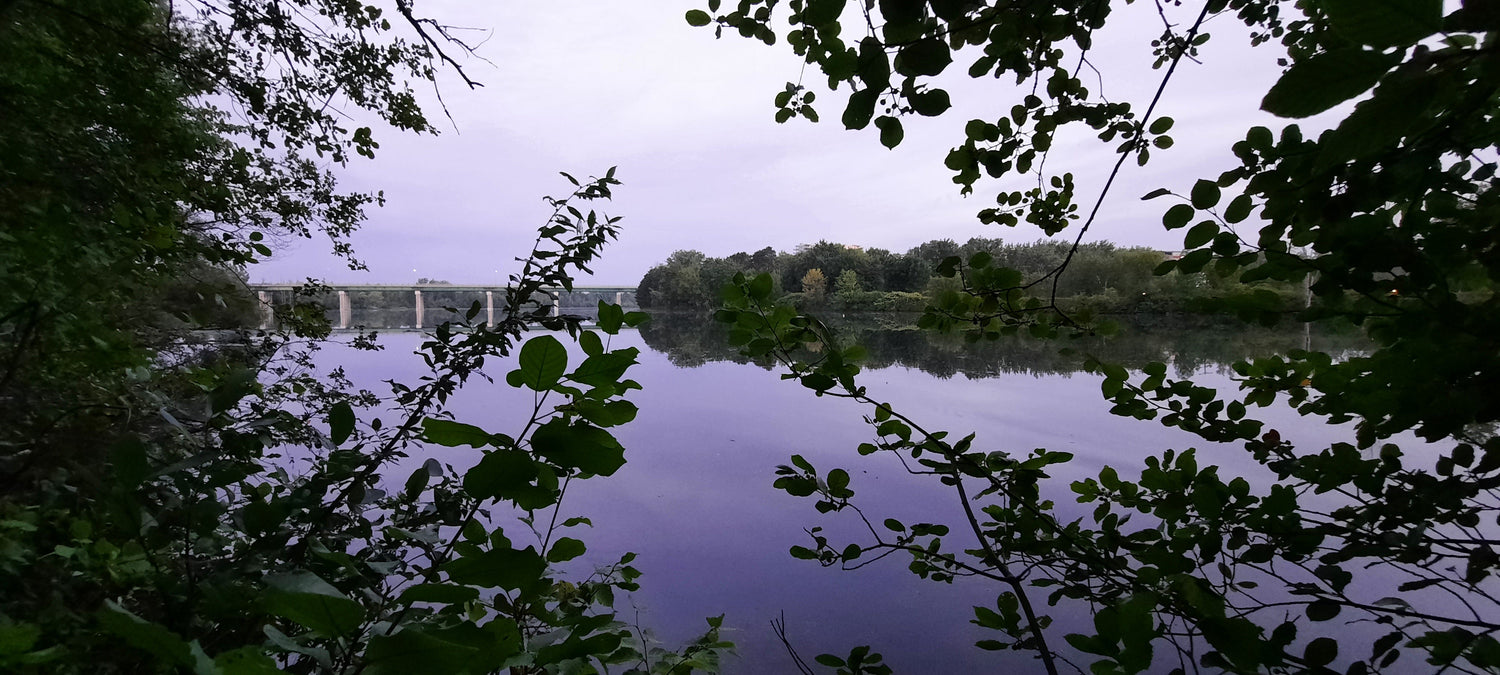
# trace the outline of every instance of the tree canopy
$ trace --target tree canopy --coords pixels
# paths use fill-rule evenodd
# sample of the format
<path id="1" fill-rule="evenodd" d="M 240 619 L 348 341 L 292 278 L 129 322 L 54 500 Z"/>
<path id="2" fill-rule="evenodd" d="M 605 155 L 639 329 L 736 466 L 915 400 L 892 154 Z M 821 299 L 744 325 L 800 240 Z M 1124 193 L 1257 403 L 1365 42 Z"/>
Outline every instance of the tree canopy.
<path id="1" fill-rule="evenodd" d="M 972 238 L 962 244 L 946 239 L 924 242 L 903 253 L 824 241 L 799 247 L 796 252 L 779 254 L 767 247 L 754 256 L 741 252 L 719 259 L 694 251 L 678 251 L 644 274 L 637 291 L 642 307 L 673 310 L 700 310 L 717 306 L 720 290 L 734 274 L 771 273 L 776 288 L 786 291 L 789 301 L 816 304 L 820 301 L 801 294 L 803 278 L 816 268 L 836 291 L 839 280 L 850 278 L 856 284 L 832 295 L 840 309 L 855 311 L 922 311 L 926 297 L 934 299 L 955 287 L 954 279 L 937 274 L 945 258 L 967 259 L 983 252 L 995 265 L 1014 269 L 1027 278 L 1043 277 L 1071 256 L 1070 271 L 1057 285 L 1058 302 L 1072 310 L 1115 314 L 1136 313 L 1226 313 L 1249 303 L 1261 309 L 1300 307 L 1304 302 L 1304 288 L 1291 282 L 1263 279 L 1243 283 L 1225 276 L 1171 273 L 1155 276 L 1156 267 L 1178 254 L 1142 248 L 1121 248 L 1107 242 L 1087 242 L 1074 249 L 1065 242 L 1046 240 L 1011 245 L 996 238 Z M 829 269 L 839 269 L 838 276 L 829 276 Z"/>

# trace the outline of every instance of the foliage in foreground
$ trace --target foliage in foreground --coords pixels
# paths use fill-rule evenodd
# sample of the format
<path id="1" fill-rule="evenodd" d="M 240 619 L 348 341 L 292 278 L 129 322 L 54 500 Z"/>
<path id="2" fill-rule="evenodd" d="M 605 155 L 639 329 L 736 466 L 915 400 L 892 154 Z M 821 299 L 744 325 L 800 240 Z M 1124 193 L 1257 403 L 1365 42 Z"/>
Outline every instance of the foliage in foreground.
<path id="1" fill-rule="evenodd" d="M 1132 4 L 1090 0 L 976 3 L 900 0 L 861 3 L 859 16 L 838 0 L 790 1 L 786 42 L 834 87 L 847 86 L 841 121 L 851 130 L 874 125 L 888 148 L 903 142 L 903 120 L 947 112 L 951 101 L 938 78 L 966 53 L 973 78 L 1010 77 L 1025 87 L 1009 111 L 972 122 L 945 162 L 966 193 L 992 178 L 1031 174 L 1035 188 L 1001 191 L 980 219 L 1006 226 L 1026 222 L 1051 235 L 1076 227 L 1075 252 L 1124 166 L 1171 147 L 1173 122 L 1155 109 L 1175 69 L 1203 55 L 1208 21 L 1244 23 L 1255 46 L 1280 41 L 1287 69 L 1262 100 L 1262 109 L 1284 118 L 1304 118 L 1337 108 L 1345 112 L 1314 139 L 1297 125 L 1252 128 L 1231 148 L 1238 165 L 1179 194 L 1161 188 L 1145 197 L 1173 199 L 1161 222 L 1168 229 L 1185 228 L 1186 255 L 1158 271 L 1311 284 L 1312 301 L 1297 319 L 1352 323 L 1374 341 L 1369 353 L 1343 359 L 1301 350 L 1237 364 L 1238 392 L 1220 392 L 1167 376 L 1167 364 L 1151 363 L 1135 372 L 1087 357 L 1115 414 L 1160 422 L 1240 450 L 1260 471 L 1234 477 L 1193 450 L 1158 452 L 1139 467 L 1112 466 L 1063 490 L 1047 474 L 1073 458 L 1065 452 L 1005 448 L 978 436 L 925 428 L 858 383 L 862 348 L 845 344 L 817 318 L 777 304 L 771 276 L 736 276 L 720 315 L 747 356 L 776 358 L 805 388 L 862 403 L 876 439 L 859 447 L 860 455 L 894 455 L 905 468 L 952 487 L 962 539 L 941 523 L 901 523 L 857 502 L 850 471 L 815 467 L 799 456 L 778 471 L 777 488 L 815 500 L 818 511 L 851 514 L 869 527 L 867 540 L 837 543 L 819 533 L 792 555 L 850 569 L 892 553 L 908 554 L 914 574 L 939 581 L 970 575 L 992 581 L 997 593 L 974 606 L 974 623 L 997 632 L 978 648 L 1026 650 L 1052 674 L 1079 660 L 1095 673 L 1226 671 L 1240 673 L 1500 672 L 1500 615 L 1495 528 L 1500 524 L 1500 441 L 1489 431 L 1500 416 L 1500 303 L 1491 292 L 1500 276 L 1495 148 L 1500 138 L 1500 13 L 1493 3 L 1469 1 L 1448 14 L 1439 0 L 1139 2 L 1132 9 L 1162 18 L 1163 31 L 1151 44 L 1162 75 L 1156 97 L 1144 109 L 1092 93 L 1083 80 L 1097 33 Z M 982 253 L 946 259 L 938 269 L 963 289 L 927 310 L 922 325 L 981 340 L 1025 333 L 1061 338 L 1087 330 L 1056 303 L 1071 260 L 1034 279 Z M 1080 210 L 1073 175 L 1044 172 L 1053 140 L 1070 129 L 1117 144 L 1118 160 L 1090 210 Z M 774 43 L 778 2 L 745 0 L 726 10 L 710 0 L 709 9 L 688 11 L 687 22 Z M 1325 447 L 1299 447 L 1257 418 L 1257 410 L 1277 405 L 1348 427 L 1348 439 Z M 818 119 L 814 93 L 798 82 L 776 96 L 777 120 Z M 889 672 L 863 646 L 844 658 L 824 654 L 817 662 L 847 672 Z M 1090 611 L 1093 626 L 1059 636 L 1042 598 L 1062 612 Z M 1257 320 L 1276 321 L 1280 307 L 1241 307 Z M 1408 431 L 1431 445 L 1394 442 Z"/>
<path id="2" fill-rule="evenodd" d="M 332 101 L 355 104 L 403 130 L 430 131 L 403 77 L 430 78 L 443 53 L 442 26 L 413 16 L 407 2 L 394 7 L 417 41 L 398 37 L 380 8 L 357 3 L 24 0 L 0 4 L 0 256 L 0 671 L 22 673 L 181 673 L 248 675 L 275 673 L 685 672 L 717 669 L 719 620 L 678 653 L 665 650 L 612 612 L 615 591 L 637 588 L 631 556 L 578 576 L 586 546 L 574 533 L 589 521 L 555 517 L 571 484 L 616 472 L 625 456 L 609 430 L 636 416 L 628 395 L 635 349 L 610 349 L 607 337 L 645 317 L 601 304 L 597 332 L 531 301 L 543 287 L 565 287 L 616 236 L 617 220 L 585 209 L 616 186 L 613 169 L 562 199 L 509 284 L 497 323 L 474 323 L 478 307 L 436 328 L 419 353 L 430 370 L 419 382 L 391 382 L 387 399 L 354 388 L 341 371 L 315 372 L 313 355 L 329 332 L 312 287 L 284 310 L 285 333 L 201 332 L 245 317 L 243 267 L 269 254 L 268 240 L 325 232 L 339 253 L 375 195 L 339 194 L 324 164 L 374 152 L 369 129 L 346 129 Z M 466 382 L 513 358 L 506 385 L 532 393 L 534 404 L 501 433 L 452 420 L 446 403 Z M 391 475 L 409 453 L 431 445 L 472 448 L 458 467 L 428 460 L 406 475 Z M 580 361 L 552 334 L 521 341 L 536 326 L 576 340 Z M 377 348 L 371 336 L 358 337 L 354 348 Z"/>

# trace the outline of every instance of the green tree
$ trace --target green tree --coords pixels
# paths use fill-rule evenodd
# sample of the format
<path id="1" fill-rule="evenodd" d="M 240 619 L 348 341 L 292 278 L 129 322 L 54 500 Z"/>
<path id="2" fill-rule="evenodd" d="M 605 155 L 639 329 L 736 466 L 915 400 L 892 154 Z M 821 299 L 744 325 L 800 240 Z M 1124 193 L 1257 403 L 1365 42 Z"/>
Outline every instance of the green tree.
<path id="1" fill-rule="evenodd" d="M 778 256 L 777 252 L 772 247 L 765 247 L 752 254 L 748 266 L 749 270 L 761 273 L 769 273 L 774 271 Z"/>
<path id="2" fill-rule="evenodd" d="M 835 279 L 846 269 L 858 270 L 864 263 L 864 256 L 861 252 L 841 244 L 827 241 L 820 241 L 791 256 L 782 269 L 782 283 L 784 287 L 796 288 L 809 270 L 816 268 L 827 279 Z"/>
<path id="3" fill-rule="evenodd" d="M 853 270 L 844 270 L 838 277 L 835 282 L 835 293 L 842 300 L 846 300 L 860 294 L 863 290 L 859 275 Z"/>
<path id="4" fill-rule="evenodd" d="M 909 254 L 898 256 L 888 269 L 885 276 L 886 290 L 895 291 L 920 292 L 934 273 L 934 266 L 929 264 L 925 259 Z"/>
<path id="5" fill-rule="evenodd" d="M 1230 150 L 1240 166 L 1196 182 L 1185 195 L 1157 189 L 1146 198 L 1168 198 L 1162 225 L 1183 230 L 1186 255 L 1157 269 L 1188 277 L 1234 275 L 1239 283 L 1311 281 L 1311 302 L 1296 318 L 1360 324 L 1374 341 L 1369 353 L 1342 360 L 1308 350 L 1237 364 L 1237 391 L 1222 392 L 1166 376 L 1166 364 L 1149 364 L 1137 372 L 1088 358 L 1117 414 L 1174 425 L 1210 441 L 1239 443 L 1274 481 L 1225 476 L 1190 450 L 1153 456 L 1141 467 L 1109 467 L 1068 487 L 1093 515 L 1073 519 L 1054 509 L 1047 474 L 1072 455 L 1044 450 L 1019 456 L 923 425 L 880 402 L 857 383 L 859 349 L 840 346 L 817 319 L 776 307 L 747 283 L 721 318 L 778 339 L 750 342 L 754 356 L 775 355 L 807 388 L 864 402 L 878 440 L 859 451 L 908 454 L 954 489 L 969 536 L 962 553 L 943 553 L 947 526 L 884 521 L 888 532 L 848 545 L 819 536 L 792 554 L 837 566 L 876 553 L 907 551 L 916 573 L 938 580 L 971 574 L 995 581 L 997 597 L 975 608 L 975 622 L 1000 634 L 979 647 L 1028 649 L 1055 673 L 1062 657 L 1087 657 L 1094 672 L 1141 672 L 1171 663 L 1179 673 L 1205 668 L 1234 672 L 1380 672 L 1420 658 L 1432 669 L 1472 672 L 1500 670 L 1494 554 L 1487 525 L 1500 513 L 1489 493 L 1500 479 L 1500 441 L 1485 431 L 1500 417 L 1500 335 L 1495 295 L 1456 288 L 1495 288 L 1495 146 L 1500 134 L 1500 71 L 1494 67 L 1500 16 L 1493 3 L 1384 0 L 1378 2 L 1237 0 L 1134 4 L 1137 11 L 1160 13 L 1165 28 L 1149 45 L 1160 73 L 1155 96 L 1141 103 L 1105 99 L 1082 78 L 1094 44 L 1129 3 L 1064 0 L 1025 3 L 881 1 L 846 15 L 842 1 L 791 2 L 786 44 L 838 89 L 844 127 L 878 129 L 881 144 L 895 146 L 914 117 L 942 115 L 951 105 L 937 78 L 964 57 L 968 76 L 1011 78 L 1026 86 L 1010 107 L 970 122 L 945 163 L 966 193 L 992 179 L 1031 174 L 1024 189 L 1001 189 L 980 220 L 1010 226 L 1025 222 L 1049 235 L 1074 230 L 1058 261 L 1037 276 L 981 256 L 944 255 L 936 270 L 961 284 L 923 317 L 924 326 L 986 338 L 1026 331 L 1044 337 L 1086 329 L 1056 301 L 1086 250 L 1081 244 L 1120 171 L 1172 146 L 1173 120 L 1159 112 L 1160 95 L 1187 58 L 1199 59 L 1209 20 L 1242 22 L 1256 45 L 1280 42 L 1285 70 L 1261 101 L 1262 110 L 1290 120 L 1341 109 L 1328 131 L 1308 136 L 1297 123 L 1250 128 Z M 1095 202 L 1079 205 L 1073 175 L 1047 175 L 1044 162 L 1056 139 L 1075 128 L 1115 145 L 1118 157 Z M 1257 417 L 1257 409 L 1280 403 L 1354 428 L 1347 440 L 1327 447 L 1297 447 Z M 816 497 L 820 511 L 844 511 L 854 504 L 849 471 L 820 471 L 796 456 L 775 484 L 793 495 Z M 745 0 L 727 11 L 689 11 L 688 22 L 774 43 L 777 3 Z M 1093 630 L 1053 637 L 1034 593 L 1093 607 Z M 1245 319 L 1273 322 L 1288 312 L 1272 289 L 1258 289 L 1225 301 Z M 776 97 L 777 121 L 819 118 L 799 82 Z M 1307 623 L 1336 620 L 1381 626 L 1372 638 L 1308 636 Z M 1407 429 L 1438 446 L 1404 451 L 1390 437 Z M 823 345 L 815 361 L 775 347 L 799 340 Z M 1355 583 L 1371 567 L 1393 580 Z M 1459 601 L 1435 604 L 1433 592 Z"/>
<path id="6" fill-rule="evenodd" d="M 680 250 L 671 254 L 665 262 L 652 268 L 643 278 L 637 289 L 637 301 L 645 308 L 659 307 L 685 309 L 701 309 L 710 306 L 716 299 L 716 288 L 726 282 L 735 271 L 726 261 L 708 258 L 701 252 L 690 250 Z M 705 269 L 711 277 L 705 282 Z"/>
<path id="7" fill-rule="evenodd" d="M 944 260 L 951 257 L 960 255 L 961 251 L 960 246 L 951 239 L 941 239 L 925 242 L 911 249 L 906 253 L 907 257 L 920 259 L 934 269 Z"/>
<path id="8" fill-rule="evenodd" d="M 803 276 L 800 283 L 803 295 L 810 301 L 815 303 L 821 301 L 826 293 L 827 280 L 820 268 L 811 268 Z"/>

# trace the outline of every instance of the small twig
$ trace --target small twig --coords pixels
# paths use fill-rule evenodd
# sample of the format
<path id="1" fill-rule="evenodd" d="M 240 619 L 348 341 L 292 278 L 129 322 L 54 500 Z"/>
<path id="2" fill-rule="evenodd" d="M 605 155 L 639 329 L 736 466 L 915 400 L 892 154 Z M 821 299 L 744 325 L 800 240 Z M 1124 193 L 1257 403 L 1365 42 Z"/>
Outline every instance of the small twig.
<path id="1" fill-rule="evenodd" d="M 799 655 L 787 636 L 785 616 L 783 610 L 779 617 L 769 620 L 773 631 L 782 644 L 785 650 L 789 655 L 798 671 L 804 675 L 815 675 L 813 671 Z"/>

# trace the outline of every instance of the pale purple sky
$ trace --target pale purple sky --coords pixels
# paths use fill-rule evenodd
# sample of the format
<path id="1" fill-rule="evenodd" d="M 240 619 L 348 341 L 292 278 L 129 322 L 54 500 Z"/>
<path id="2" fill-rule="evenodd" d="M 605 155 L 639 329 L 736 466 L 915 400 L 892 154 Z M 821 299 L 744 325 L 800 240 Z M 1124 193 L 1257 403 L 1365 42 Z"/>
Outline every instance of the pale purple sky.
<path id="1" fill-rule="evenodd" d="M 774 46 L 687 26 L 682 14 L 704 3 L 660 0 L 632 2 L 579 1 L 466 3 L 449 0 L 422 4 L 422 10 L 451 23 L 493 30 L 487 42 L 465 68 L 484 88 L 471 91 L 449 73 L 439 83 L 458 130 L 432 105 L 427 112 L 442 134 L 413 137 L 377 128 L 378 155 L 338 170 L 346 189 L 383 190 L 387 199 L 352 240 L 369 272 L 350 272 L 320 239 L 294 241 L 249 270 L 254 281 L 276 282 L 315 277 L 334 283 L 410 283 L 420 276 L 474 284 L 502 282 L 549 212 L 540 198 L 571 187 L 556 173 L 599 174 L 614 165 L 623 184 L 601 210 L 623 217 L 623 232 L 583 284 L 634 285 L 647 269 L 681 248 L 718 256 L 770 246 L 783 251 L 822 239 L 901 251 L 929 239 L 985 236 L 1026 243 L 1042 236 L 1035 228 L 980 225 L 974 214 L 992 204 L 994 192 L 1035 178 L 981 183 L 970 198 L 961 197 L 942 161 L 969 119 L 1002 117 L 1020 96 L 1007 80 L 971 80 L 963 74 L 979 51 L 960 52 L 947 82 L 955 107 L 939 118 L 907 118 L 905 142 L 893 151 L 879 145 L 874 127 L 855 133 L 839 124 L 841 92 L 824 94 L 826 80 L 809 70 L 803 82 L 818 91 L 821 123 L 774 123 L 772 97 L 801 72 L 801 63 L 784 43 Z M 1244 27 L 1227 16 L 1211 22 L 1201 65 L 1184 60 L 1157 111 L 1176 119 L 1173 149 L 1157 152 L 1144 170 L 1129 163 L 1088 238 L 1167 249 L 1180 248 L 1181 232 L 1163 232 L 1158 216 L 1170 203 L 1138 199 L 1159 186 L 1185 193 L 1195 178 L 1215 176 L 1236 163 L 1228 148 L 1251 124 L 1279 125 L 1257 105 L 1278 74 L 1275 47 L 1249 49 Z M 1163 71 L 1151 70 L 1150 41 L 1162 31 L 1154 2 L 1121 4 L 1092 53 L 1110 100 L 1132 100 L 1142 112 Z M 1112 148 L 1085 134 L 1058 140 L 1046 169 L 1075 172 L 1084 209 L 1093 201 L 1114 158 Z"/>

